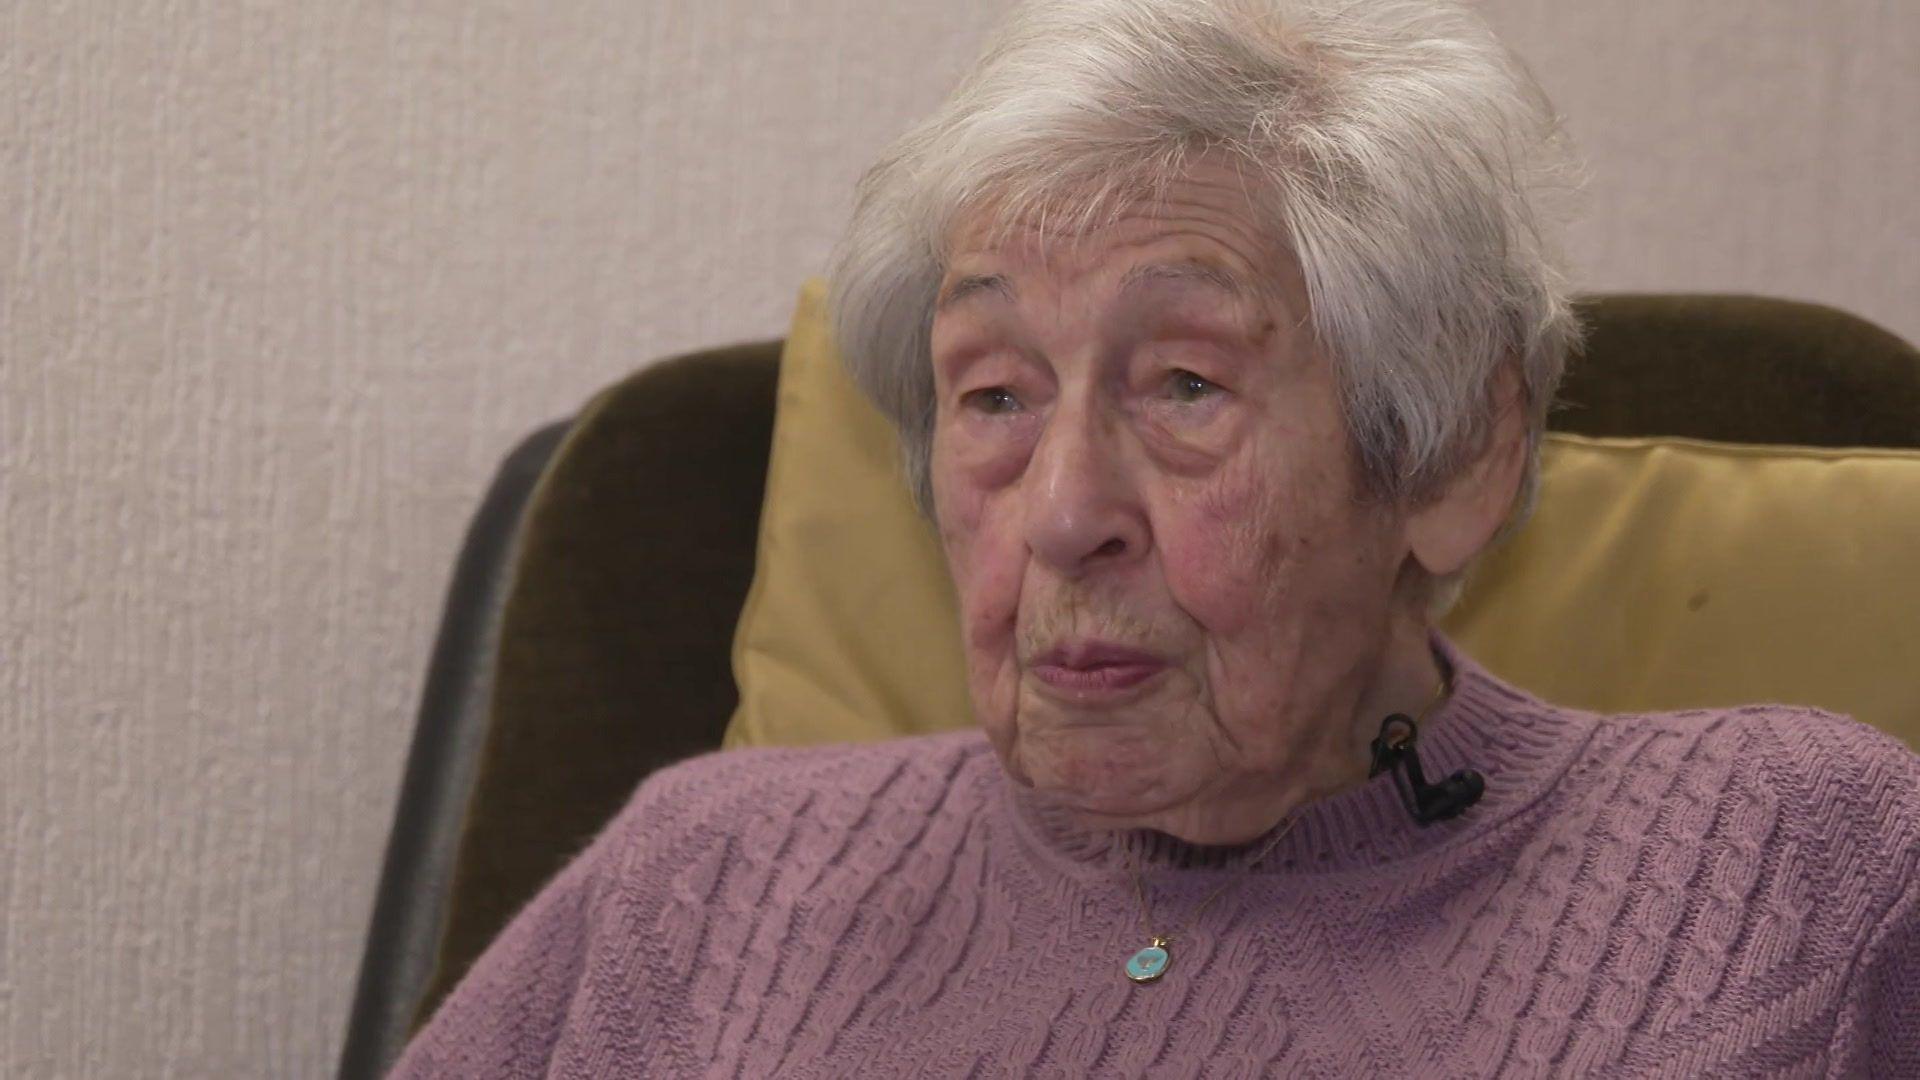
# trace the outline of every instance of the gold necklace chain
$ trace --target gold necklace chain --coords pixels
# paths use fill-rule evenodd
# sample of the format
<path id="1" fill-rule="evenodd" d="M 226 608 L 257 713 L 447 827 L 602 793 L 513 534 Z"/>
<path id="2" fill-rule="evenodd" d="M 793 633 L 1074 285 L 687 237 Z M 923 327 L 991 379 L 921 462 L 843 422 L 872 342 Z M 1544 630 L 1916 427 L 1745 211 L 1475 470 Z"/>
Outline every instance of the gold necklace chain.
<path id="1" fill-rule="evenodd" d="M 1126 974 L 1136 983 L 1152 982 L 1164 974 L 1171 962 L 1167 948 L 1177 934 L 1156 935 L 1153 931 L 1151 909 L 1145 893 L 1142 873 L 1136 860 L 1131 872 L 1142 917 L 1142 929 L 1151 943 L 1133 955 L 1126 964 Z M 1442 661 L 1442 680 L 1433 697 L 1421 711 L 1417 723 L 1423 723 L 1438 705 L 1449 696 L 1452 688 L 1452 670 Z M 1249 871 L 1262 862 L 1292 829 L 1295 820 L 1290 814 L 1276 829 L 1275 833 L 1261 850 L 1244 868 Z M 1205 898 L 1177 932 L 1182 935 L 1198 921 L 1210 905 L 1239 879 L 1230 877 Z"/>
<path id="2" fill-rule="evenodd" d="M 1153 933 L 1150 907 L 1145 895 L 1142 875 L 1137 865 L 1131 871 L 1142 913 L 1142 929 L 1152 941 L 1159 943 L 1162 947 L 1173 940 L 1175 933 L 1157 935 Z M 1230 887 L 1236 883 L 1236 879 L 1230 878 L 1210 894 L 1179 929 L 1178 934 L 1183 934 L 1195 924 L 1208 907 Z M 1289 817 L 1282 824 L 1271 839 L 1245 868 L 1249 870 L 1258 865 L 1290 831 L 1294 821 Z"/>

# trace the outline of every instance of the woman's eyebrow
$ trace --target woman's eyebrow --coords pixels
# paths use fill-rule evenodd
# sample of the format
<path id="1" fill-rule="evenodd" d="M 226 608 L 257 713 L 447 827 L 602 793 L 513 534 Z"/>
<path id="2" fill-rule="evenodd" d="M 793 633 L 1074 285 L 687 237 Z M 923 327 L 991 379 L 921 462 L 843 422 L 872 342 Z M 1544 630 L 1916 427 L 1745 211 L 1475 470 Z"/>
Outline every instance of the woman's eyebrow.
<path id="1" fill-rule="evenodd" d="M 960 278 L 943 289 L 936 305 L 936 311 L 943 311 L 974 296 L 985 294 L 996 294 L 1009 303 L 1015 302 L 1016 298 L 1012 283 L 1004 274 L 971 275 Z"/>
<path id="2" fill-rule="evenodd" d="M 1142 264 L 1131 269 L 1123 276 L 1114 301 L 1123 310 L 1133 310 L 1143 292 L 1164 284 L 1178 289 L 1191 285 L 1225 302 L 1225 307 L 1215 313 L 1224 317 L 1235 333 L 1258 340 L 1273 323 L 1269 316 L 1275 302 L 1272 292 L 1216 263 L 1194 259 Z M 1190 313 L 1190 317 L 1208 321 L 1197 313 Z"/>
<path id="3" fill-rule="evenodd" d="M 1246 302 L 1254 300 L 1261 294 L 1231 271 L 1216 264 L 1197 260 L 1140 264 L 1130 269 L 1122 278 L 1116 296 L 1124 301 L 1137 291 L 1163 283 L 1191 283 L 1209 287 L 1236 301 Z M 994 295 L 1010 304 L 1018 300 L 1012 280 L 1002 273 L 963 275 L 940 290 L 935 311 L 945 311 L 977 296 Z"/>
<path id="4" fill-rule="evenodd" d="M 1216 264 L 1194 260 L 1184 260 L 1176 262 L 1147 263 L 1132 268 L 1123 277 L 1117 293 L 1123 300 L 1136 290 L 1161 282 L 1191 283 L 1209 286 L 1238 301 L 1250 301 L 1260 295 L 1229 270 Z"/>

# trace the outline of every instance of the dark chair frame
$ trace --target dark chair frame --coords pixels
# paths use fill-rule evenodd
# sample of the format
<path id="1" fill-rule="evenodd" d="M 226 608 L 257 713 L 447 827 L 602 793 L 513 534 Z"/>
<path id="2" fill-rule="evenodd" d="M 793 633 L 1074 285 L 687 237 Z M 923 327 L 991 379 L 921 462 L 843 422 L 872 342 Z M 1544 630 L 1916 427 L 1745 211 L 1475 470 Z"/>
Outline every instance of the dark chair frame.
<path id="1" fill-rule="evenodd" d="M 484 745 L 495 655 L 520 524 L 537 483 L 572 422 L 556 421 L 538 429 L 506 455 L 467 531 L 447 593 L 389 839 L 340 1065 L 342 1078 L 377 1077 L 385 1071 L 407 1039 L 420 999 L 433 973 L 445 920 L 460 832 Z"/>

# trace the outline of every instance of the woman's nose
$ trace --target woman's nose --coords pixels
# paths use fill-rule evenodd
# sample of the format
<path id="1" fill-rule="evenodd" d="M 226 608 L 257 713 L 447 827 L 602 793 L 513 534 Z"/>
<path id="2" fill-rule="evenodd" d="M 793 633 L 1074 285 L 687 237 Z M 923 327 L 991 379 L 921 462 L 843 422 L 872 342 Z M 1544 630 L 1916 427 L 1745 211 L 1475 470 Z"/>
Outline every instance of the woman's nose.
<path id="1" fill-rule="evenodd" d="M 1025 479 L 1029 546 L 1036 558 L 1067 577 L 1078 577 L 1102 567 L 1125 564 L 1147 553 L 1149 534 L 1142 506 L 1108 431 L 1097 415 L 1077 410 L 1054 413 L 1034 450 Z"/>

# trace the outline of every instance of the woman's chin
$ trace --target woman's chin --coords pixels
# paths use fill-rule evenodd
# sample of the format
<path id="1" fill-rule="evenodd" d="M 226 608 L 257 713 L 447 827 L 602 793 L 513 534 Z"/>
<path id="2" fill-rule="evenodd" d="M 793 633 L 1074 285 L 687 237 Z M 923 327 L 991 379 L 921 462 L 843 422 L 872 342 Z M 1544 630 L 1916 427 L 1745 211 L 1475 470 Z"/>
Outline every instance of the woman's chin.
<path id="1" fill-rule="evenodd" d="M 1021 739 L 1017 767 L 1011 771 L 1034 788 L 1066 806 L 1119 828 L 1148 823 L 1184 801 L 1191 791 L 1177 757 L 1169 754 L 1163 745 L 1146 741 L 1115 743 L 1112 738 L 1095 735 L 1064 736 L 1056 734 L 1044 740 Z"/>

